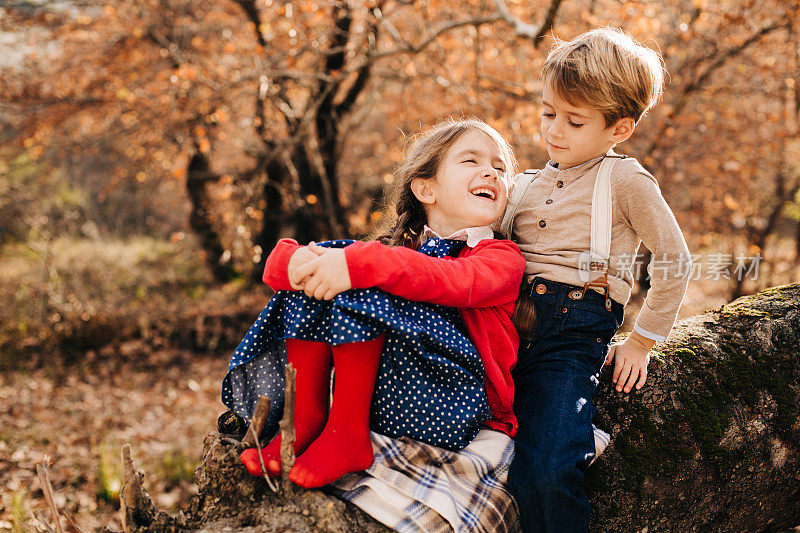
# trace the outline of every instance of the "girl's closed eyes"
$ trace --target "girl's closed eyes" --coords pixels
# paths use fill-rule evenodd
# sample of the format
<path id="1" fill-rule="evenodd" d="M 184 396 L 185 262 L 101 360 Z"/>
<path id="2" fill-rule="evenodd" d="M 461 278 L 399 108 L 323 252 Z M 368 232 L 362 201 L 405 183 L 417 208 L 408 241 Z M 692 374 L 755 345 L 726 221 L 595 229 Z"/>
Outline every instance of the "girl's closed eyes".
<path id="1" fill-rule="evenodd" d="M 505 173 L 506 169 L 502 166 L 495 166 L 494 169 L 497 170 L 502 173 Z M 467 159 L 461 162 L 464 163 L 468 163 L 477 164 L 477 161 L 473 159 Z"/>

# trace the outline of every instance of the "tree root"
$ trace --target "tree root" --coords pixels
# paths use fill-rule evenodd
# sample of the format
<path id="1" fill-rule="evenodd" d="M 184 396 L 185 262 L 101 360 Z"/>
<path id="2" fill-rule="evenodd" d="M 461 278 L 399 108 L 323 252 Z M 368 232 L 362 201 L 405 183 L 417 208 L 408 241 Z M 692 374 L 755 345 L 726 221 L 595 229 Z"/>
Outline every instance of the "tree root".
<path id="1" fill-rule="evenodd" d="M 145 477 L 144 473 L 136 470 L 131 457 L 131 446 L 126 443 L 122 448 L 123 477 L 124 484 L 120 492 L 121 512 L 124 532 L 151 531 L 155 530 L 164 531 L 179 531 L 182 524 L 180 519 L 174 518 L 157 508 L 143 486 Z"/>

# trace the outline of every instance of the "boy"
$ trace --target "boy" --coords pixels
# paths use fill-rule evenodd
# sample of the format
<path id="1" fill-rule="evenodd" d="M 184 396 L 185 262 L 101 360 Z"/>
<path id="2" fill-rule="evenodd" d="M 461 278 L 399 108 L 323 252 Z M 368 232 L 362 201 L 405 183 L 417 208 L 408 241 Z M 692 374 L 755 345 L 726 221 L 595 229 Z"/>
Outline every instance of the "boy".
<path id="1" fill-rule="evenodd" d="M 593 398 L 604 362 L 615 362 L 613 378 L 617 391 L 640 389 L 646 381 L 649 352 L 655 342 L 665 340 L 674 322 L 688 282 L 689 251 L 677 223 L 654 178 L 633 158 L 617 155 L 610 149 L 632 136 L 636 124 L 661 96 L 663 77 L 660 56 L 616 29 L 602 28 L 585 33 L 568 42 L 557 42 L 544 64 L 541 134 L 551 160 L 542 171 L 528 171 L 516 178 L 511 199 L 501 230 L 517 242 L 527 261 L 526 280 L 531 284 L 527 304 L 535 306 L 537 322 L 534 332 L 522 341 L 514 378 L 516 389 L 514 410 L 519 422 L 515 456 L 508 480 L 518 500 L 524 531 L 588 531 L 590 508 L 584 489 L 584 471 L 596 453 L 592 430 Z M 622 343 L 609 347 L 610 340 L 621 324 L 633 282 L 631 261 L 641 241 L 665 267 L 654 277 L 631 335 Z M 602 192 L 603 175 L 610 182 L 605 219 L 597 195 Z"/>

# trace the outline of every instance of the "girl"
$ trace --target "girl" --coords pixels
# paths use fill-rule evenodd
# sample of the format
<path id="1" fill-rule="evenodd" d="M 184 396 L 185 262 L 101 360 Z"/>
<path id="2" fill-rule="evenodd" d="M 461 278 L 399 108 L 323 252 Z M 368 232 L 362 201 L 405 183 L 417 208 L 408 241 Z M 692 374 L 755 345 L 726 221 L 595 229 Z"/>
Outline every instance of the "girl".
<path id="1" fill-rule="evenodd" d="M 516 358 L 518 335 L 511 321 L 525 265 L 519 249 L 510 240 L 496 240 L 490 226 L 503 214 L 507 200 L 507 175 L 516 163 L 508 143 L 493 129 L 477 119 L 444 122 L 417 138 L 397 174 L 400 193 L 396 205 L 397 221 L 393 230 L 379 242 L 335 241 L 305 248 L 290 240 L 281 240 L 268 259 L 263 279 L 277 292 L 234 353 L 223 386 L 223 402 L 241 417 L 250 418 L 258 395 L 269 395 L 275 408 L 267 421 L 267 431 L 275 431 L 283 395 L 283 368 L 287 360 L 297 369 L 294 449 L 298 457 L 289 478 L 303 487 L 320 487 L 346 474 L 367 468 L 374 461 L 369 429 L 392 438 L 406 437 L 453 451 L 466 447 L 476 436 L 482 424 L 513 438 L 517 425 L 512 409 L 513 387 L 510 372 Z M 279 472 L 279 435 L 262 450 L 247 449 L 240 458 L 252 474 L 261 475 L 258 453 L 273 476 Z M 333 399 L 328 413 L 330 366 L 336 367 Z"/>

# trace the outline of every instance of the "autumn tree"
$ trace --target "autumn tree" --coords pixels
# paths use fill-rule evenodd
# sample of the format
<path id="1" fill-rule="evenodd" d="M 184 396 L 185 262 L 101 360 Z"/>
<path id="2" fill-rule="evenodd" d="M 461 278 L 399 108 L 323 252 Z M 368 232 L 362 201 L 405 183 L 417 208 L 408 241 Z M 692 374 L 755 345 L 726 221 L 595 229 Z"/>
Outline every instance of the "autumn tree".
<path id="1" fill-rule="evenodd" d="M 716 248 L 717 253 L 705 257 L 705 266 L 714 261 L 727 266 L 733 298 L 742 295 L 747 274 L 758 273 L 759 263 L 776 265 L 765 251 L 768 239 L 775 237 L 796 199 L 800 180 L 800 168 L 787 159 L 787 153 L 797 154 L 799 140 L 797 99 L 798 45 L 796 37 L 797 3 L 784 3 L 748 16 L 750 5 L 740 12 L 697 2 L 675 22 L 679 31 L 664 40 L 663 53 L 672 84 L 656 114 L 658 118 L 653 131 L 633 141 L 649 168 L 661 169 L 660 182 L 675 211 L 692 212 L 682 225 L 691 234 L 700 236 L 695 241 L 703 249 Z M 641 269 L 641 282 L 648 275 Z"/>
<path id="2" fill-rule="evenodd" d="M 110 231 L 180 231 L 184 224 L 199 236 L 206 258 L 219 281 L 249 270 L 257 277 L 266 254 L 278 237 L 291 236 L 301 240 L 364 235 L 386 220 L 384 197 L 406 136 L 445 114 L 475 114 L 491 122 L 510 138 L 524 167 L 540 166 L 546 159 L 538 134 L 539 73 L 550 31 L 565 38 L 602 24 L 618 25 L 663 53 L 670 81 L 662 104 L 638 125 L 637 135 L 619 150 L 639 157 L 656 176 L 694 247 L 758 254 L 768 236 L 786 225 L 796 178 L 796 128 L 789 119 L 798 48 L 789 23 L 797 18 L 797 2 L 672 2 L 553 1 L 544 5 L 484 0 L 455 5 L 445 2 L 284 2 L 237 0 L 209 6 L 198 0 L 119 0 L 77 15 L 7 9 L 3 25 L 46 30 L 62 44 L 60 53 L 42 46 L 25 60 L 25 75 L 2 76 L 2 116 L 21 118 L 4 126 L 3 147 L 58 167 L 86 190 L 89 199 L 82 215 Z M 780 153 L 785 154 L 784 172 L 776 172 Z"/>

